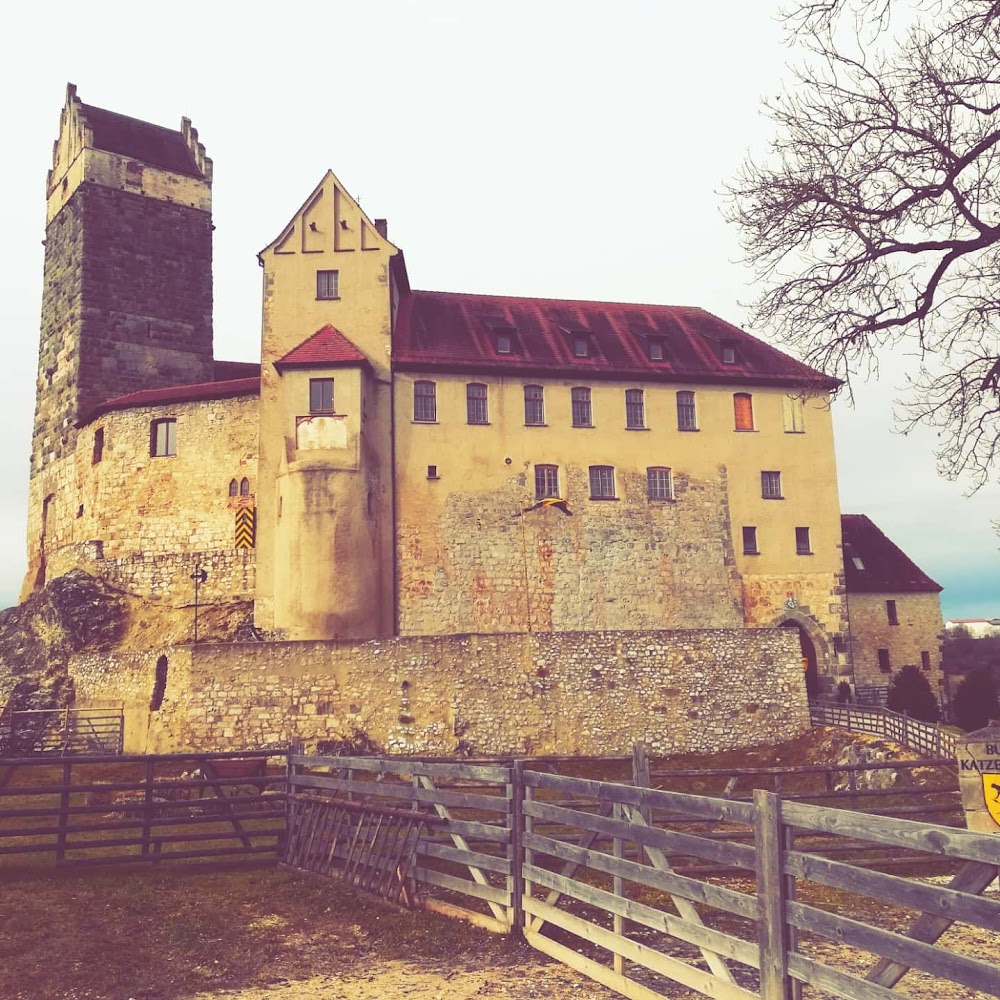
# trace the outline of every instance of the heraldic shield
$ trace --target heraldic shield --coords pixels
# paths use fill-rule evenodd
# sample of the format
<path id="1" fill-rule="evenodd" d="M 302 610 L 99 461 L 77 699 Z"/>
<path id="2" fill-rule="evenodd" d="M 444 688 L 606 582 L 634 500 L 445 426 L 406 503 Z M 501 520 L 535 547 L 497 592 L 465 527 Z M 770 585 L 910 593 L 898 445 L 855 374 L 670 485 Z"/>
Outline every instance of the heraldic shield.
<path id="1" fill-rule="evenodd" d="M 995 823 L 1000 827 L 1000 772 L 981 772 L 985 803 L 989 812 Z"/>

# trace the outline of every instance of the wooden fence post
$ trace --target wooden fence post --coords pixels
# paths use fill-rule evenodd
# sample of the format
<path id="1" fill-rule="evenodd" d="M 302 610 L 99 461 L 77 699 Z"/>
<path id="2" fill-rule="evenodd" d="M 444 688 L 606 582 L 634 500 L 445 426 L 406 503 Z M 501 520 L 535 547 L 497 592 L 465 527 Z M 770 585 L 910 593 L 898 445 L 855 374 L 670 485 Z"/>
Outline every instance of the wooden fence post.
<path id="1" fill-rule="evenodd" d="M 651 784 L 649 758 L 644 743 L 640 741 L 634 741 L 632 749 L 633 786 L 640 788 L 649 788 Z M 640 812 L 646 824 L 651 825 L 651 810 L 649 806 L 641 806 Z"/>
<path id="2" fill-rule="evenodd" d="M 785 908 L 787 883 L 783 870 L 784 846 L 780 811 L 781 803 L 780 797 L 763 789 L 756 789 L 753 793 L 758 912 L 758 935 L 760 954 L 760 1000 L 788 1000 L 790 994 L 787 961 L 789 939 Z"/>
<path id="3" fill-rule="evenodd" d="M 149 854 L 151 834 L 151 823 L 154 804 L 153 797 L 155 763 L 153 758 L 147 758 L 145 770 L 145 776 L 143 794 L 141 846 L 141 855 L 146 858 Z"/>
<path id="4" fill-rule="evenodd" d="M 522 936 L 525 924 L 525 917 L 523 905 L 524 886 L 523 867 L 525 861 L 523 845 L 524 821 L 523 805 L 525 793 L 524 776 L 523 772 L 524 764 L 523 760 L 515 760 L 512 764 L 509 783 L 510 803 L 509 821 L 510 827 L 510 843 L 508 849 L 511 875 L 509 885 L 511 896 L 511 935 Z"/>
<path id="5" fill-rule="evenodd" d="M 65 857 L 67 835 L 70 818 L 69 809 L 71 801 L 69 787 L 72 783 L 72 764 L 64 760 L 62 772 L 62 778 L 63 790 L 60 795 L 60 806 L 56 850 L 56 858 L 57 864 L 63 862 Z"/>

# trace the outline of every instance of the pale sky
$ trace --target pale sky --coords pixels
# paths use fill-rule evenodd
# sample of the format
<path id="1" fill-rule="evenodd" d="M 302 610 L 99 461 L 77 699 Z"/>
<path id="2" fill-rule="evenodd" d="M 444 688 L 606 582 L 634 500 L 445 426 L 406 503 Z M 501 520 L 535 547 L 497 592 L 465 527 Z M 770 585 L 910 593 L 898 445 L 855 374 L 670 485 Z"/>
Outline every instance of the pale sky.
<path id="1" fill-rule="evenodd" d="M 502 4 L 454 0 L 390 0 L 220 4 L 178 2 L 155 6 L 97 1 L 84 7 L 59 1 L 13 7 L 7 21 L 0 84 L 5 95 L 2 222 L 5 236 L 0 281 L 8 347 L 0 375 L 5 418 L 0 427 L 0 608 L 15 602 L 25 566 L 25 512 L 42 278 L 45 178 L 68 80 L 84 102 L 174 128 L 190 116 L 214 162 L 215 356 L 229 361 L 259 359 L 260 273 L 255 254 L 273 239 L 329 167 L 371 215 L 388 218 L 390 238 L 404 249 L 413 287 L 453 291 L 694 305 L 742 326 L 753 291 L 750 270 L 741 264 L 737 233 L 722 221 L 720 190 L 750 148 L 761 149 L 771 129 L 760 113 L 760 97 L 779 92 L 789 58 L 771 0 L 726 0 L 700 5 L 663 0 L 515 0 Z M 861 387 L 854 407 L 834 405 L 842 511 L 867 514 L 942 586 L 945 618 L 1000 616 L 1000 556 L 991 518 L 1000 517 L 1000 489 L 994 484 L 968 499 L 965 486 L 936 476 L 933 433 L 893 435 L 891 410 L 905 358 L 883 364 L 882 381 Z"/>

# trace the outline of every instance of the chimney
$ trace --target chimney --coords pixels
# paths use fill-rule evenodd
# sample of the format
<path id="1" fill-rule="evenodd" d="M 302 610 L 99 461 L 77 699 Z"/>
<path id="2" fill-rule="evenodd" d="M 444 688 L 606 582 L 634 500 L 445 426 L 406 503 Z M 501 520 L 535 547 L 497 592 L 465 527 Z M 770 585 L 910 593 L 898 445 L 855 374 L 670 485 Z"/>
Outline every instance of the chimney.
<path id="1" fill-rule="evenodd" d="M 375 228 L 378 234 L 384 239 L 388 239 L 387 232 L 387 220 L 383 218 L 376 218 L 374 221 Z"/>

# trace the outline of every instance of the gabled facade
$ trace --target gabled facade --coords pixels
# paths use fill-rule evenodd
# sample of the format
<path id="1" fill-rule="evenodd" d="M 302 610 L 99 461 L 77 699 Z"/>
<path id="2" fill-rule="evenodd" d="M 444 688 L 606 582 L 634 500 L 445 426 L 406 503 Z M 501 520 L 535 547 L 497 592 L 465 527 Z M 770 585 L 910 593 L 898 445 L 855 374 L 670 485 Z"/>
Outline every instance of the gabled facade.
<path id="1" fill-rule="evenodd" d="M 865 515 L 845 514 L 842 518 L 844 558 L 855 681 L 859 684 L 885 686 L 902 666 L 915 665 L 923 670 L 941 702 L 947 702 L 940 647 L 944 631 L 940 602 L 942 587 L 928 576 Z"/>
<path id="2" fill-rule="evenodd" d="M 837 383 L 699 308 L 414 291 L 383 220 L 369 218 L 338 178 L 329 172 L 259 258 L 264 276 L 260 367 L 213 361 L 211 349 L 210 163 L 188 122 L 175 132 L 82 105 L 70 87 L 50 179 L 50 231 L 72 233 L 73 241 L 50 236 L 42 335 L 27 591 L 76 564 L 113 579 L 124 589 L 180 606 L 189 602 L 192 571 L 210 567 L 200 598 L 209 603 L 252 599 L 256 627 L 272 638 L 353 640 L 397 636 L 786 626 L 799 632 L 804 665 L 830 686 L 851 675 L 837 488 L 829 398 Z M 117 261 L 115 298 L 96 333 L 78 319 L 106 294 L 90 268 Z M 139 247 L 138 222 L 159 212 L 180 223 L 150 230 L 163 244 Z M 183 257 L 177 288 L 156 285 L 157 261 Z M 253 511 L 252 545 L 242 512 Z"/>

